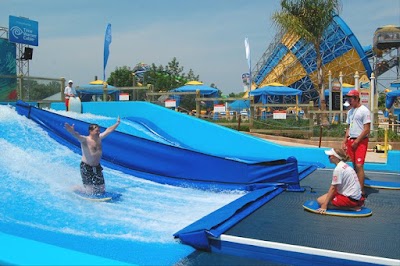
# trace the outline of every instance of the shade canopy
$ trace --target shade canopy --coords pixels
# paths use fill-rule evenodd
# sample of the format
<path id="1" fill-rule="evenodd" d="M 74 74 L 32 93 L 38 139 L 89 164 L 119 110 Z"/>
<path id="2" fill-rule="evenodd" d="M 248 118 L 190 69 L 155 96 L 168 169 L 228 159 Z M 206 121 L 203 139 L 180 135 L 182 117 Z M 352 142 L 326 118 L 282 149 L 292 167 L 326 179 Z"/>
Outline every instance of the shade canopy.
<path id="1" fill-rule="evenodd" d="M 241 110 L 250 108 L 250 100 L 237 100 L 227 105 L 229 106 L 229 110 L 234 111 L 241 111 Z"/>
<path id="2" fill-rule="evenodd" d="M 103 89 L 104 87 L 103 83 L 99 84 L 93 84 L 89 83 L 89 84 L 78 86 L 77 85 L 76 90 L 80 97 L 82 102 L 87 102 L 92 100 L 92 96 L 97 95 L 103 95 L 104 93 Z M 106 93 L 109 95 L 113 95 L 115 100 L 119 100 L 119 91 L 116 87 L 111 85 L 107 85 L 107 89 Z"/>
<path id="3" fill-rule="evenodd" d="M 214 98 L 219 96 L 218 93 L 218 89 L 213 88 L 205 85 L 185 85 L 183 86 L 172 90 L 169 92 L 195 92 L 199 90 L 201 96 Z M 171 98 L 175 99 L 178 106 L 180 105 L 181 96 L 179 95 L 173 95 Z M 205 104 L 209 107 L 211 107 L 212 103 Z"/>
<path id="4" fill-rule="evenodd" d="M 265 95 L 272 96 L 276 95 L 280 96 L 297 95 L 301 95 L 302 91 L 300 90 L 291 88 L 283 85 L 279 83 L 272 83 L 267 85 L 250 92 L 250 95 L 255 96 Z"/>
<path id="5" fill-rule="evenodd" d="M 270 83 L 272 84 L 267 84 L 267 85 L 250 92 L 250 95 L 255 96 L 255 102 L 259 102 L 262 101 L 263 105 L 267 103 L 268 96 L 298 96 L 300 101 L 301 94 L 302 96 L 302 91 L 300 90 L 291 88 L 283 85 L 279 83 Z"/>
<path id="6" fill-rule="evenodd" d="M 213 88 L 205 85 L 184 85 L 184 86 L 171 90 L 171 92 L 195 92 L 198 90 L 199 90 L 201 95 L 204 95 L 208 96 L 212 95 L 217 96 L 218 94 L 218 89 Z"/>

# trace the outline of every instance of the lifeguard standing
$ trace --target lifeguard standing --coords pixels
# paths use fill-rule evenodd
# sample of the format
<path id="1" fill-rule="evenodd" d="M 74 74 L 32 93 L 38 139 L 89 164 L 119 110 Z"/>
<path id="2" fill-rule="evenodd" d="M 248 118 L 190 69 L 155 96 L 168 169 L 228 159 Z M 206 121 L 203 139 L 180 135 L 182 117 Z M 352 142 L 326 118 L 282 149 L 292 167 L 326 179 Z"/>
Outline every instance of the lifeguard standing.
<path id="1" fill-rule="evenodd" d="M 66 111 L 68 111 L 69 101 L 70 97 L 77 97 L 77 93 L 75 89 L 75 88 L 72 87 L 74 81 L 70 80 L 69 79 L 68 84 L 65 88 L 64 92 L 65 98 Z"/>

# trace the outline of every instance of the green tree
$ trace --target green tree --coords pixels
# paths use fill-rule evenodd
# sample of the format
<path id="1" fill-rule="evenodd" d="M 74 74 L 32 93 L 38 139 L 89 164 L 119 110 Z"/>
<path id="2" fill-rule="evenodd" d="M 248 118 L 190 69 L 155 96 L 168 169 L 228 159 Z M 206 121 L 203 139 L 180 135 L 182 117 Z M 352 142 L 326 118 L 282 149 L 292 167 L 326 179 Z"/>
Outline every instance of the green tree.
<path id="1" fill-rule="evenodd" d="M 199 81 L 199 75 L 195 75 L 192 69 L 191 68 L 186 76 L 186 80 L 189 81 Z"/>
<path id="2" fill-rule="evenodd" d="M 282 30 L 290 34 L 294 34 L 302 38 L 314 47 L 316 54 L 317 77 L 318 81 L 318 88 L 321 110 L 326 110 L 326 105 L 324 93 L 324 86 L 321 50 L 320 44 L 323 38 L 324 31 L 332 22 L 334 14 L 339 14 L 340 8 L 341 8 L 339 0 L 281 0 L 281 4 L 282 10 L 273 14 L 272 18 L 276 25 Z M 325 125 L 328 122 L 325 116 L 324 123 Z"/>
<path id="3" fill-rule="evenodd" d="M 378 103 L 378 109 L 383 110 L 385 110 L 386 95 L 385 93 L 381 93 L 379 94 Z"/>
<path id="4" fill-rule="evenodd" d="M 144 73 L 143 84 L 145 87 L 148 84 L 152 84 L 156 91 L 167 91 L 183 86 L 187 82 L 193 80 L 199 80 L 199 76 L 195 74 L 191 68 L 187 74 L 183 73 L 183 68 L 175 57 L 165 66 L 160 65 L 156 66 L 153 62 L 151 65 L 149 70 Z M 109 78 L 107 79 L 107 83 L 119 87 L 125 87 L 132 86 L 133 82 L 133 70 L 127 66 L 118 67 L 111 73 Z"/>
<path id="5" fill-rule="evenodd" d="M 146 84 L 152 84 L 156 91 L 167 91 L 183 86 L 187 82 L 191 80 L 199 80 L 199 76 L 194 74 L 193 70 L 191 68 L 188 74 L 185 74 L 183 71 L 184 68 L 179 66 L 179 63 L 175 57 L 174 57 L 170 63 L 169 61 L 165 67 L 161 65 L 157 66 L 153 63 L 150 68 L 150 70 L 145 73 L 144 82 Z"/>
<path id="6" fill-rule="evenodd" d="M 32 100 L 41 100 L 48 97 L 60 92 L 60 82 L 55 81 L 51 81 L 47 84 L 43 83 L 39 83 L 35 80 L 32 80 L 28 79 L 23 81 L 22 93 L 22 97 L 23 99 Z"/>
<path id="7" fill-rule="evenodd" d="M 119 87 L 129 87 L 133 86 L 133 78 L 132 71 L 129 66 L 124 66 L 122 67 L 116 67 L 115 71 L 112 72 L 107 80 L 107 83 L 114 86 Z"/>
<path id="8" fill-rule="evenodd" d="M 171 62 L 169 62 L 165 68 L 165 70 L 168 74 L 169 87 L 168 90 L 174 89 L 179 87 L 185 84 L 185 75 L 183 72 L 184 67 L 179 66 L 179 63 L 175 57 L 174 57 Z"/>
<path id="9" fill-rule="evenodd" d="M 195 80 L 199 81 L 199 76 L 195 74 L 191 68 L 187 74 L 184 73 L 184 67 L 181 66 L 175 56 L 166 66 L 158 65 L 157 67 L 153 62 L 150 66 L 149 70 L 144 73 L 143 80 L 143 85 L 147 87 L 148 83 L 153 85 L 154 91 L 169 91 L 182 86 L 189 81 Z M 120 87 L 130 87 L 133 83 L 133 69 L 126 66 L 118 67 L 112 72 L 107 80 L 108 84 Z M 182 97 L 180 106 L 187 110 L 191 110 L 195 108 L 195 95 L 186 95 Z M 211 85 L 216 88 L 215 84 Z M 145 93 L 141 91 L 137 93 Z"/>
<path id="10" fill-rule="evenodd" d="M 145 73 L 144 76 L 144 85 L 151 84 L 153 85 L 156 91 L 165 90 L 166 87 L 168 83 L 167 78 L 168 80 L 168 76 L 164 69 L 165 68 L 161 65 L 157 67 L 154 63 L 150 66 L 150 70 Z"/>

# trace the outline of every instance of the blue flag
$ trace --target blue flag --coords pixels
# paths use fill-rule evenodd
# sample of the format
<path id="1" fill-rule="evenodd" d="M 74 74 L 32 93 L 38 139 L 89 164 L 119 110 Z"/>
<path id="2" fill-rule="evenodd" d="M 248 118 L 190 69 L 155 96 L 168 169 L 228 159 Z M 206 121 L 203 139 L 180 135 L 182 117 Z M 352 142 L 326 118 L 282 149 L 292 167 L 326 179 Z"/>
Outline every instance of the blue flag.
<path id="1" fill-rule="evenodd" d="M 104 47 L 104 58 L 103 75 L 103 81 L 107 81 L 105 79 L 105 71 L 109 55 L 109 47 L 112 41 L 111 30 L 111 25 L 110 22 L 107 26 L 105 34 Z"/>

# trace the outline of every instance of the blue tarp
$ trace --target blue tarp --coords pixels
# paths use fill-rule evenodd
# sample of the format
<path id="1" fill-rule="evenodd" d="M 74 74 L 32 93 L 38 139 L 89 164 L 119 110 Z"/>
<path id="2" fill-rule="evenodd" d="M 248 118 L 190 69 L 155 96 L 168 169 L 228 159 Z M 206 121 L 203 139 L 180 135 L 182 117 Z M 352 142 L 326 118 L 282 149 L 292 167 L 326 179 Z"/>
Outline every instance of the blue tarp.
<path id="1" fill-rule="evenodd" d="M 161 183 L 174 184 L 180 183 L 194 185 L 208 183 L 218 188 L 227 186 L 238 189 L 252 190 L 278 183 L 282 185 L 295 188 L 299 186 L 298 162 L 294 157 L 272 160 L 259 160 L 247 158 L 229 158 L 206 154 L 200 152 L 150 140 L 116 131 L 103 141 L 103 160 L 131 170 L 147 173 L 147 178 Z M 88 131 L 89 123 L 67 117 L 31 106 L 20 101 L 16 104 L 18 113 L 26 116 L 39 124 L 53 137 L 58 137 L 76 149 L 81 146 L 76 139 L 64 129 L 64 122 L 75 124 L 75 129 L 83 134 Z M 158 176 L 157 180 L 152 179 L 152 175 Z M 102 126 L 101 131 L 106 130 Z"/>

